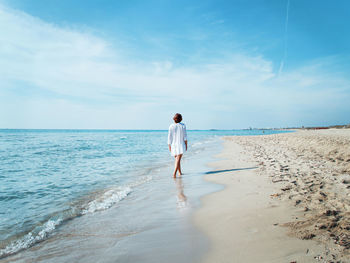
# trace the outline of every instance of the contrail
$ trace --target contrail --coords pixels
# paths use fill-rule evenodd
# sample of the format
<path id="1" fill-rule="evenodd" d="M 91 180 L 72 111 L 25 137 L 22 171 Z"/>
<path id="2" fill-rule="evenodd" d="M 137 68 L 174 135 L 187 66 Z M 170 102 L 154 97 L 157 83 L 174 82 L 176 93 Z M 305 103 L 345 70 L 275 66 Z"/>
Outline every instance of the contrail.
<path id="1" fill-rule="evenodd" d="M 281 61 L 279 70 L 278 75 L 280 75 L 282 73 L 284 65 L 285 60 L 287 56 L 287 51 L 288 45 L 287 47 L 288 35 L 288 30 L 289 12 L 290 0 L 287 0 L 286 16 L 285 25 L 284 43 L 284 52 L 283 57 Z"/>

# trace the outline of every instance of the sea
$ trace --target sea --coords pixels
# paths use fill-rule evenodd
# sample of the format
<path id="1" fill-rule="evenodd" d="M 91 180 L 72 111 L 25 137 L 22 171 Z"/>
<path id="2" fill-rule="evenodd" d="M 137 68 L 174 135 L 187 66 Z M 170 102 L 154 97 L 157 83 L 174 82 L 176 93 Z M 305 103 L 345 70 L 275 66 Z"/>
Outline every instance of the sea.
<path id="1" fill-rule="evenodd" d="M 169 262 L 176 261 L 182 258 L 194 262 L 200 259 L 200 252 L 194 254 L 193 250 L 205 250 L 210 244 L 203 234 L 191 226 L 190 217 L 191 211 L 200 205 L 200 197 L 210 192 L 219 190 L 221 186 L 213 185 L 203 180 L 203 175 L 209 172 L 211 168 L 205 164 L 215 159 L 215 154 L 219 153 L 222 146 L 222 136 L 249 135 L 264 135 L 285 132 L 280 130 L 188 130 L 189 147 L 183 158 L 183 178 L 172 179 L 173 159 L 170 155 L 167 144 L 167 131 L 163 130 L 48 130 L 2 129 L 0 133 L 0 261 L 10 262 L 152 262 L 165 260 Z"/>

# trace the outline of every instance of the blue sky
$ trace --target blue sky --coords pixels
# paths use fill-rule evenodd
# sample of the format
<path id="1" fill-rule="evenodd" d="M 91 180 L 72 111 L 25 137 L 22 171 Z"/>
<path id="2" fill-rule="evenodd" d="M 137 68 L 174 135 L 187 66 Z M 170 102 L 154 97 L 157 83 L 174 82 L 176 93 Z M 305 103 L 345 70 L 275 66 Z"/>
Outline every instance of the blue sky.
<path id="1" fill-rule="evenodd" d="M 350 62 L 349 1 L 290 0 L 222 1 L 131 1 L 0 0 L 0 102 L 0 128 L 47 128 L 166 129 L 174 112 L 181 112 L 188 127 L 192 129 L 305 126 L 338 124 L 350 123 Z"/>

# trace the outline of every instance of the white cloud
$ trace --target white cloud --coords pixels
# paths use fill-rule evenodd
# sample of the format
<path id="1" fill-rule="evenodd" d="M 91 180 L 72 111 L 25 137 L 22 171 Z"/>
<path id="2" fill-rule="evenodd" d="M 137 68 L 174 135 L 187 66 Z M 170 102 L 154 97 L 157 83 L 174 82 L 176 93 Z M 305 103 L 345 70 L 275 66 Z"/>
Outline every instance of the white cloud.
<path id="1" fill-rule="evenodd" d="M 240 53 L 229 53 L 225 59 L 208 64 L 179 66 L 168 60 L 131 63 L 123 56 L 123 51 L 104 40 L 89 33 L 56 26 L 19 11 L 8 9 L 0 5 L 0 115 L 0 127 L 60 128 L 166 128 L 172 113 L 181 111 L 194 128 L 228 128 L 254 126 L 275 126 L 294 125 L 322 119 L 309 112 L 321 110 L 324 114 L 328 107 L 334 111 L 349 112 L 345 105 L 349 97 L 349 80 L 343 76 L 333 76 L 328 74 L 321 60 L 304 67 L 276 76 L 272 62 L 261 56 L 252 56 Z M 343 118 L 329 117 L 329 122 Z M 302 120 L 307 114 L 311 115 L 309 120 Z"/>

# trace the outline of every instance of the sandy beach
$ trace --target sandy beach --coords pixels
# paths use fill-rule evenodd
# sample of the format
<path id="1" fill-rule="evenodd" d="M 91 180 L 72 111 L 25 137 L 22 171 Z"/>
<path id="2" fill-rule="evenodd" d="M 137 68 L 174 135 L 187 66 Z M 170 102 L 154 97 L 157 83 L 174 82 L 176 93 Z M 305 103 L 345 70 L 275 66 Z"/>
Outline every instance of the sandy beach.
<path id="1" fill-rule="evenodd" d="M 193 220 L 195 225 L 211 239 L 211 248 L 207 253 L 204 262 L 350 262 L 350 212 L 349 208 L 350 168 L 350 129 L 330 129 L 328 130 L 301 130 L 291 133 L 261 136 L 240 136 L 224 137 L 224 149 L 216 162 L 211 164 L 212 170 L 205 175 L 205 180 L 224 185 L 224 190 L 213 193 L 202 198 L 203 205 L 194 214 Z"/>

